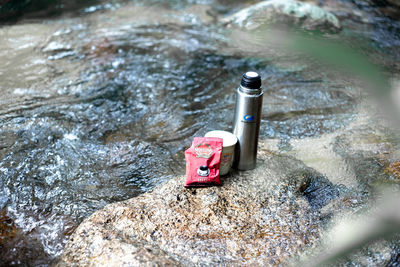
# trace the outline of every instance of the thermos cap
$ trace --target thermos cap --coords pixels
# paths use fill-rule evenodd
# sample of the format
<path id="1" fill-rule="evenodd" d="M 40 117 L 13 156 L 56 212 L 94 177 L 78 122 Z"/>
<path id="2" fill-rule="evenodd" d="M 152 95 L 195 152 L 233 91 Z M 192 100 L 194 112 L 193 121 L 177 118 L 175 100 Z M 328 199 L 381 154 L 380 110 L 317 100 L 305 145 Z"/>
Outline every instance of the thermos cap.
<path id="1" fill-rule="evenodd" d="M 243 87 L 251 89 L 259 89 L 261 86 L 261 78 L 259 74 L 256 72 L 250 71 L 245 73 L 244 73 L 242 77 L 241 84 Z"/>

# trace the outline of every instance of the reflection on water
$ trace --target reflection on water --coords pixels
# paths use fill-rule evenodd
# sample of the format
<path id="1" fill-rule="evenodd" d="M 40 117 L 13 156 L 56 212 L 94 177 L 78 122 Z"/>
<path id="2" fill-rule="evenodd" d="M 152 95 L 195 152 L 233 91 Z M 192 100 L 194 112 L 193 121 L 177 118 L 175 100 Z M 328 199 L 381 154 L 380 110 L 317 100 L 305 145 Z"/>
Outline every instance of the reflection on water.
<path id="1" fill-rule="evenodd" d="M 277 67 L 278 60 L 249 57 L 234 53 L 224 28 L 215 24 L 206 24 L 213 19 L 204 10 L 205 6 L 192 8 L 200 13 L 190 13 L 191 4 L 213 5 L 218 12 L 224 12 L 222 2 L 215 3 L 211 1 L 173 1 L 166 5 L 152 6 L 139 0 L 118 9 L 101 3 L 83 9 L 84 17 L 62 18 L 40 24 L 24 24 L 0 28 L 2 39 L 0 53 L 1 62 L 0 73 L 2 93 L 0 97 L 0 258 L 6 263 L 33 265 L 46 264 L 60 253 L 67 237 L 77 224 L 94 211 L 109 203 L 133 197 L 150 189 L 164 181 L 184 172 L 183 151 L 190 143 L 193 136 L 200 136 L 210 129 L 231 129 L 234 90 L 242 73 L 250 69 L 258 70 L 262 74 L 265 92 L 261 133 L 261 138 L 279 138 L 283 140 L 316 136 L 336 130 L 351 122 L 356 102 L 353 89 L 344 86 L 344 81 L 329 82 L 316 73 L 305 75 L 304 71 Z"/>

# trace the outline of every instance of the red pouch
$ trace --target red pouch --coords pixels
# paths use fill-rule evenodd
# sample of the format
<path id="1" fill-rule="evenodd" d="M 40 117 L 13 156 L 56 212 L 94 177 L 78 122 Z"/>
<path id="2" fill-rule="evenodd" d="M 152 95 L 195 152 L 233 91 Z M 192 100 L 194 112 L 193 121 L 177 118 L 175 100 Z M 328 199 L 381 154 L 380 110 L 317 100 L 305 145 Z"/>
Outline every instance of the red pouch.
<path id="1" fill-rule="evenodd" d="M 221 185 L 219 174 L 220 173 L 219 168 L 221 157 L 222 147 L 223 143 L 223 139 L 219 138 L 211 137 L 195 137 L 190 148 L 185 151 L 186 165 L 186 176 L 185 187 L 197 187 L 215 185 Z"/>

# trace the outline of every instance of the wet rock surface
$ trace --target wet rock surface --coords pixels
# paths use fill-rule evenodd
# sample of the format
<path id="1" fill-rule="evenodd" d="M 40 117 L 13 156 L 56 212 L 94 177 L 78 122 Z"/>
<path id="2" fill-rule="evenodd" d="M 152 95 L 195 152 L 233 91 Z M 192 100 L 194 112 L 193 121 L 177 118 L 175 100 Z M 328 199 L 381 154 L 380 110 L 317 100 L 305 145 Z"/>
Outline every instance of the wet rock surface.
<path id="1" fill-rule="evenodd" d="M 318 213 L 314 211 L 315 201 L 303 196 L 303 187 L 314 188 L 320 185 L 309 180 L 315 174 L 298 161 L 287 157 L 272 154 L 264 149 L 260 154 L 258 167 L 253 171 L 233 174 L 225 178 L 222 187 L 215 187 L 195 189 L 187 189 L 183 187 L 183 177 L 172 179 L 150 192 L 133 199 L 107 206 L 84 221 L 73 234 L 58 265 L 115 264 L 121 261 L 128 265 L 137 264 L 137 258 L 142 252 L 135 249 L 137 243 L 145 244 L 155 251 L 161 249 L 172 259 L 184 265 L 203 264 L 237 264 L 276 265 L 310 245 L 319 237 L 319 223 Z M 127 253 L 119 257 L 119 246 L 130 246 L 133 253 Z M 164 253 L 154 258 L 166 264 Z"/>

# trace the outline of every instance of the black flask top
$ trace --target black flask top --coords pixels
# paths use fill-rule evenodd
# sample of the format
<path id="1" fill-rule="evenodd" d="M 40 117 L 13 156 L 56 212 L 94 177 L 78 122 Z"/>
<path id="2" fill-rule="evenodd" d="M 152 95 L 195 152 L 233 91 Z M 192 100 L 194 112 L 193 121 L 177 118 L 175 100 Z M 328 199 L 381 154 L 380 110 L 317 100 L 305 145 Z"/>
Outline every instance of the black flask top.
<path id="1" fill-rule="evenodd" d="M 251 89 L 259 89 L 261 86 L 261 78 L 259 74 L 255 72 L 251 71 L 244 73 L 242 77 L 241 84 L 243 87 Z"/>

